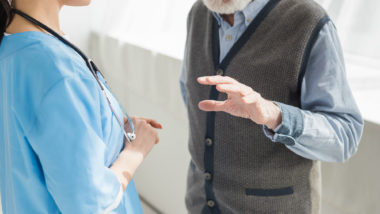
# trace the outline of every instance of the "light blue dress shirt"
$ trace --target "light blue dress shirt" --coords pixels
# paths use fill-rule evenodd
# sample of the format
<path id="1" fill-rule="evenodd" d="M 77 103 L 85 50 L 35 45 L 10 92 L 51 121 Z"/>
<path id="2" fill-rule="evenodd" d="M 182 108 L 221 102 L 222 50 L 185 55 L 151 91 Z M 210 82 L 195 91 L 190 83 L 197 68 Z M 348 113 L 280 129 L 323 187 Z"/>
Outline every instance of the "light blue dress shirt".
<path id="1" fill-rule="evenodd" d="M 108 213 L 143 213 L 133 181 L 129 183 L 127 190 L 123 192 L 119 180 L 109 168 L 119 154 L 123 146 L 123 133 L 121 128 L 113 115 L 96 81 L 88 69 L 83 59 L 74 51 L 52 36 L 39 32 L 26 32 L 5 36 L 0 47 L 0 185 L 3 213 L 33 214 L 48 213 L 104 213 L 105 210 L 115 208 Z M 122 112 L 117 101 L 107 87 L 107 92 L 118 114 L 122 118 Z M 102 84 L 106 85 L 104 81 L 100 75 Z"/>
<path id="2" fill-rule="evenodd" d="M 305 75 L 303 79 L 301 91 L 301 108 L 296 107 L 277 102 L 281 109 L 282 117 L 282 123 L 275 130 L 271 130 L 264 126 L 263 129 L 264 134 L 275 143 L 284 143 L 288 149 L 301 156 L 310 159 L 331 162 L 343 162 L 347 160 L 357 151 L 363 128 L 364 122 L 356 104 L 346 78 L 345 67 L 342 50 L 334 24 L 330 20 L 322 29 L 319 33 L 318 39 L 312 48 Z M 220 62 L 254 19 L 270 0 L 254 0 L 245 9 L 234 14 L 234 25 L 230 26 L 219 14 L 213 13 L 219 24 L 220 48 Z M 187 92 L 185 87 L 186 77 L 186 71 L 183 65 L 180 82 L 183 98 L 186 103 L 186 96 Z"/>

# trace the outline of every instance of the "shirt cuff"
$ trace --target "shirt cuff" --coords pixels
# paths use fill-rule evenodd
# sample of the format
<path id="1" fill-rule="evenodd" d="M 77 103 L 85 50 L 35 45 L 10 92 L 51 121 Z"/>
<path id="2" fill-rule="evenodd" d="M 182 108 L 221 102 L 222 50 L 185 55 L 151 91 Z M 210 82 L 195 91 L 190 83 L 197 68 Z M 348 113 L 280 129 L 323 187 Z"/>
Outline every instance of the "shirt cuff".
<path id="1" fill-rule="evenodd" d="M 282 122 L 274 131 L 263 125 L 263 131 L 266 136 L 273 142 L 277 142 L 282 143 L 286 145 L 291 146 L 295 145 L 297 139 L 302 133 L 304 128 L 303 117 L 301 110 L 299 108 L 289 105 L 277 102 L 274 102 L 281 108 Z"/>

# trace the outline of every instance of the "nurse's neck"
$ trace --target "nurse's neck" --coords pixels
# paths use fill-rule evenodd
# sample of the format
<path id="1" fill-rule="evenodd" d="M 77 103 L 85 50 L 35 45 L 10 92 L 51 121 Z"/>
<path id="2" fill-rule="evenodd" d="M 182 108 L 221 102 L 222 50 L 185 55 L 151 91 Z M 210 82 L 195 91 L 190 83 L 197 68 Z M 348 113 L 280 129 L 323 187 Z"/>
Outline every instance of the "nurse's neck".
<path id="1" fill-rule="evenodd" d="M 34 1 L 26 0 L 16 0 L 14 7 L 19 10 L 25 13 L 41 22 L 60 34 L 63 34 L 60 29 L 59 20 L 59 13 L 62 5 L 60 0 L 32 0 Z M 6 28 L 6 33 L 12 34 L 30 31 L 35 31 L 46 32 L 42 29 L 27 21 L 23 18 L 18 15 L 15 15 L 13 20 L 7 29 Z"/>

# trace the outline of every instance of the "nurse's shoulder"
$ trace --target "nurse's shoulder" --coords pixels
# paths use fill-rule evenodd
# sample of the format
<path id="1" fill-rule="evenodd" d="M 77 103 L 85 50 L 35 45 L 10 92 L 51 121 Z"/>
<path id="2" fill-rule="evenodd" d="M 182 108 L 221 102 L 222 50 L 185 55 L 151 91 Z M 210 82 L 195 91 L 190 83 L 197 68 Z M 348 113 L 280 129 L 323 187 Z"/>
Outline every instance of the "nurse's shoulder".
<path id="1" fill-rule="evenodd" d="M 4 37 L 1 45 L 0 52 L 1 69 L 6 71 L 12 81 L 18 87 L 25 87 L 31 89 L 39 94 L 43 94 L 43 91 L 47 90 L 56 83 L 66 78 L 71 79 L 86 79 L 93 78 L 84 61 L 75 51 L 51 35 L 40 32 L 31 31 L 14 34 Z"/>
<path id="2" fill-rule="evenodd" d="M 23 121 L 32 121 L 35 113 L 42 100 L 52 88 L 56 88 L 60 82 L 65 81 L 78 84 L 82 87 L 90 87 L 95 88 L 95 81 L 88 69 L 84 61 L 77 53 L 54 37 L 50 35 L 40 32 L 25 32 L 5 36 L 0 46 L 0 71 L 2 75 L 0 75 L 0 82 L 6 84 L 7 91 L 12 93 L 8 105 L 13 106 L 14 110 Z M 25 106 L 28 107 L 26 112 Z"/>
<path id="3" fill-rule="evenodd" d="M 54 82 L 62 78 L 91 78 L 91 74 L 82 58 L 72 49 L 51 35 L 40 32 L 24 32 L 6 36 L 4 39 L 1 50 L 0 59 L 4 63 L 10 62 L 16 65 L 13 70 L 20 78 L 24 77 L 27 79 L 31 78 L 37 81 L 42 81 L 46 84 L 51 81 Z"/>

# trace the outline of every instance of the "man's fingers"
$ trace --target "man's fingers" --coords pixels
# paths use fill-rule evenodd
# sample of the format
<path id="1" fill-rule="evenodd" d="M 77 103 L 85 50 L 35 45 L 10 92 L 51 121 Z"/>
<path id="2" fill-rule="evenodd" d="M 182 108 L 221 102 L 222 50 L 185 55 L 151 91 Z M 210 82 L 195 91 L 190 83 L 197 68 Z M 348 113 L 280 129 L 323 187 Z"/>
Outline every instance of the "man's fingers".
<path id="1" fill-rule="evenodd" d="M 210 85 L 225 84 L 229 84 L 236 83 L 238 82 L 234 79 L 230 77 L 222 76 L 205 76 L 203 77 L 199 77 L 197 80 L 200 84 L 205 85 Z"/>
<path id="2" fill-rule="evenodd" d="M 218 84 L 216 87 L 217 90 L 224 93 L 231 94 L 235 94 L 241 96 L 245 96 L 249 94 L 252 90 L 248 87 L 244 85 L 240 84 Z"/>
<path id="3" fill-rule="evenodd" d="M 245 85 L 240 83 L 234 79 L 229 77 L 221 76 L 207 76 L 203 77 L 200 77 L 197 79 L 200 84 L 207 85 L 216 85 L 217 90 L 224 93 L 229 93 L 236 94 L 241 96 L 245 96 L 252 92 L 253 90 L 249 87 Z"/>
<path id="4" fill-rule="evenodd" d="M 203 100 L 205 101 L 201 101 L 198 106 L 199 106 L 200 109 L 204 111 L 224 111 L 225 109 L 225 102 L 227 101 L 223 101 L 207 100 Z"/>

